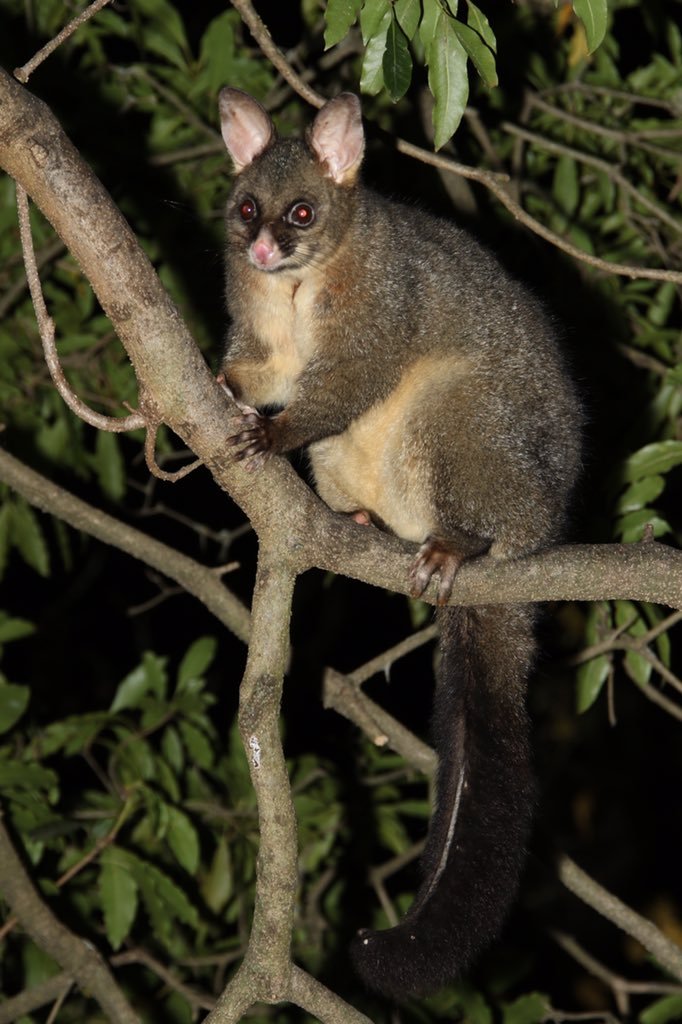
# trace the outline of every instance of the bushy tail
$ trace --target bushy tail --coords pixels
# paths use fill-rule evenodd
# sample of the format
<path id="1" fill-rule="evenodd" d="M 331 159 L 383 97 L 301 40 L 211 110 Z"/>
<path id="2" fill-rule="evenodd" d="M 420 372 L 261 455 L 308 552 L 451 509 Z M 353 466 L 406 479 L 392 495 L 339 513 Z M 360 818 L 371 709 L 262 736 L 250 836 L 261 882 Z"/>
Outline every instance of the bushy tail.
<path id="1" fill-rule="evenodd" d="M 528 606 L 497 606 L 473 608 L 449 607 L 440 611 L 442 660 L 434 704 L 433 736 L 438 756 L 437 799 L 422 860 L 423 880 L 410 911 L 399 925 L 384 931 L 361 931 L 354 941 L 351 950 L 355 967 L 368 986 L 397 1000 L 434 991 L 462 973 L 498 932 L 517 889 L 534 801 L 534 789 L 530 766 L 528 721 L 525 709 L 525 684 L 534 650 L 532 611 Z"/>

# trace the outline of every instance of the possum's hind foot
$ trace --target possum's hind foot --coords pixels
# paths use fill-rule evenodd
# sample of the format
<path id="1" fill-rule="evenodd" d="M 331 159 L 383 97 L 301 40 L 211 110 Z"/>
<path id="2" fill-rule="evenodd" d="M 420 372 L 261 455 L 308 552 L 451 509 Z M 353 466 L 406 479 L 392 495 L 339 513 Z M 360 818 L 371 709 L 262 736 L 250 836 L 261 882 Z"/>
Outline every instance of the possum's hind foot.
<path id="1" fill-rule="evenodd" d="M 462 564 L 488 550 L 491 542 L 475 537 L 463 534 L 454 541 L 449 541 L 436 535 L 429 535 L 421 545 L 409 572 L 410 591 L 413 597 L 421 597 L 435 574 L 440 575 L 437 595 L 437 603 L 440 607 L 448 602 L 456 576 Z"/>

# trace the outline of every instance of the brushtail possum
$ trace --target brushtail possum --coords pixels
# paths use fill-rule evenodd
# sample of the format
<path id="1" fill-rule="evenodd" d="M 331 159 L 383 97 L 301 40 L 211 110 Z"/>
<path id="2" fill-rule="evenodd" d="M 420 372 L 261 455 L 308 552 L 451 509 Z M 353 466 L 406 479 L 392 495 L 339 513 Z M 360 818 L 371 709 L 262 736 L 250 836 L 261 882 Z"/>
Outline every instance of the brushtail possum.
<path id="1" fill-rule="evenodd" d="M 269 115 L 256 100 L 228 87 L 220 93 L 221 132 L 237 173 L 226 211 L 226 295 L 231 321 L 220 377 L 242 407 L 231 442 L 237 456 L 254 469 L 269 455 L 306 447 L 317 492 L 329 506 L 420 545 L 409 576 L 412 593 L 420 595 L 435 575 L 440 605 L 447 602 L 459 565 L 483 553 L 505 560 L 537 550 L 557 538 L 579 462 L 579 406 L 548 320 L 539 303 L 468 233 L 417 208 L 390 201 L 364 187 L 358 178 L 365 145 L 359 100 L 344 92 L 319 110 L 304 139 L 279 139 Z M 433 731 L 438 756 L 437 797 L 422 862 L 423 880 L 411 909 L 395 928 L 359 932 L 351 953 L 367 985 L 395 999 L 434 990 L 462 973 L 498 932 L 516 891 L 534 801 L 524 687 L 534 653 L 533 612 L 527 605 L 440 609 L 442 661 L 436 688 Z"/>

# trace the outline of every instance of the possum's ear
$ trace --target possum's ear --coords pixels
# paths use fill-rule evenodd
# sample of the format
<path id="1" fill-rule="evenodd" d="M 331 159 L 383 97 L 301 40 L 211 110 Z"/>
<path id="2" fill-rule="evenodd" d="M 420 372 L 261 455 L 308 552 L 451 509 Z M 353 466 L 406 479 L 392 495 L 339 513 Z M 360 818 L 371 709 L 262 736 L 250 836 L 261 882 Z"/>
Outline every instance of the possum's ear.
<path id="1" fill-rule="evenodd" d="M 317 115 L 307 134 L 307 141 L 315 156 L 325 169 L 326 174 L 337 183 L 344 185 L 351 184 L 356 180 L 364 152 L 364 135 L 362 123 L 360 101 L 356 95 L 349 93 L 342 93 L 333 99 L 327 102 Z"/>
<path id="2" fill-rule="evenodd" d="M 270 146 L 277 136 L 271 119 L 259 102 L 240 90 L 227 87 L 222 89 L 219 95 L 219 106 L 222 136 L 237 173 L 241 171 Z"/>

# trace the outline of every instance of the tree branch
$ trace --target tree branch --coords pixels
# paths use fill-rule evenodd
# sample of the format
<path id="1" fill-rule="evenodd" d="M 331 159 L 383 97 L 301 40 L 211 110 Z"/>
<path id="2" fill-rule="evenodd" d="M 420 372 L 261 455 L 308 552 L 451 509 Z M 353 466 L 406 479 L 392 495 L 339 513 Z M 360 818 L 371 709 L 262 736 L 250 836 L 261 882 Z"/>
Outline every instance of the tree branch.
<path id="1" fill-rule="evenodd" d="M 30 226 L 28 199 L 25 190 L 17 184 L 16 195 L 20 232 L 26 275 L 44 352 L 46 364 L 56 388 L 68 406 L 84 421 L 101 430 L 116 432 L 123 432 L 144 427 L 146 423 L 144 416 L 136 412 L 124 418 L 109 417 L 95 412 L 83 403 L 74 393 L 70 387 L 61 367 L 55 341 L 55 325 L 48 313 L 43 296 Z"/>
<path id="2" fill-rule="evenodd" d="M 35 54 L 33 58 L 13 71 L 15 76 L 21 83 L 26 83 L 31 74 L 36 68 L 86 21 L 108 4 L 112 0 L 94 0 L 85 10 L 81 12 L 70 22 L 51 40 Z"/>
<path id="3" fill-rule="evenodd" d="M 638 914 L 601 886 L 568 857 L 564 855 L 559 859 L 558 868 L 559 878 L 567 888 L 599 913 L 636 940 L 652 955 L 662 968 L 669 972 L 672 976 L 682 981 L 682 948 L 667 938 L 655 925 Z"/>
<path id="4" fill-rule="evenodd" d="M 179 583 L 189 593 L 198 599 L 229 629 L 244 642 L 248 642 L 250 631 L 250 618 L 248 610 L 225 586 L 212 569 L 190 558 L 83 501 L 28 467 L 0 447 L 0 479 L 24 497 L 30 504 L 67 522 L 71 526 L 127 553 Z"/>
<path id="5" fill-rule="evenodd" d="M 25 1016 L 58 998 L 67 986 L 72 985 L 72 978 L 69 972 L 64 971 L 28 988 L 14 996 L 6 998 L 0 1005 L 0 1024 L 12 1024 Z"/>
<path id="6" fill-rule="evenodd" d="M 37 893 L 12 845 L 0 816 L 0 891 L 25 930 L 37 944 L 65 969 L 84 991 L 93 996 L 109 1019 L 116 1024 L 139 1024 L 139 1020 L 101 957 L 94 947 L 61 924 Z"/>

